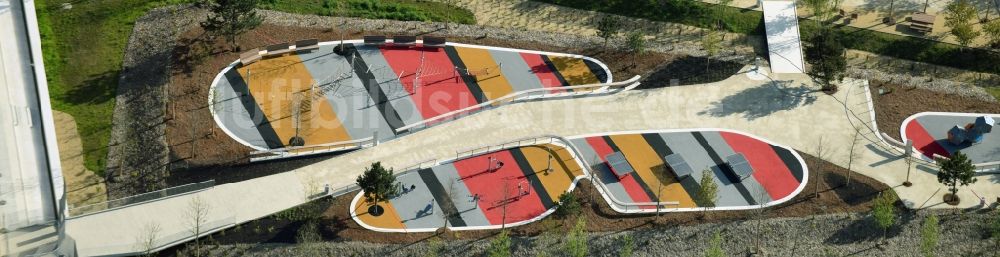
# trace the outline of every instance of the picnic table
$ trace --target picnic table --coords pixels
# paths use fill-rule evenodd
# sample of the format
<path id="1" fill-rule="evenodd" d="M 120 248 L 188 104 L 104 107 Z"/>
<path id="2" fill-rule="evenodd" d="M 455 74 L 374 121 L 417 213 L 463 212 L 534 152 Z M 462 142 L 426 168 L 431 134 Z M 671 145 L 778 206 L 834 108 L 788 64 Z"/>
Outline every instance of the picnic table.
<path id="1" fill-rule="evenodd" d="M 910 28 L 924 33 L 928 33 L 932 31 L 935 22 L 936 16 L 924 13 L 916 13 L 911 16 L 911 21 Z"/>

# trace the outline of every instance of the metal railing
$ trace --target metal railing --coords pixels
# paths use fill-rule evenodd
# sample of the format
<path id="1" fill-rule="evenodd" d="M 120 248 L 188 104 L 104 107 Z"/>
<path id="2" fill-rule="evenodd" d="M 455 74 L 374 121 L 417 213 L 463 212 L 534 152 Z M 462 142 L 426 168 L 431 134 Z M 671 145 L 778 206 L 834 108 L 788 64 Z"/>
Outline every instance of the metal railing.
<path id="1" fill-rule="evenodd" d="M 297 146 L 275 149 L 255 151 L 250 154 L 250 162 L 255 162 L 295 157 L 299 157 L 327 153 L 351 150 L 373 146 L 376 144 L 375 137 L 370 137 L 366 138 L 348 141 L 335 142 L 323 144 L 302 146 Z"/>
<path id="2" fill-rule="evenodd" d="M 396 129 L 396 132 L 413 131 L 430 127 L 451 120 L 492 108 L 496 108 L 511 103 L 548 98 L 568 97 L 581 95 L 598 94 L 603 94 L 611 92 L 611 89 L 621 89 L 621 91 L 629 90 L 638 86 L 640 77 L 637 75 L 627 80 L 617 82 L 582 85 L 554 88 L 538 88 L 516 92 L 502 97 L 464 108 L 445 113 L 422 121 L 404 126 Z M 551 90 L 574 90 L 576 89 L 593 89 L 591 90 L 579 90 L 571 92 L 552 93 Z"/>
<path id="3" fill-rule="evenodd" d="M 215 180 L 209 180 L 203 182 L 193 183 L 164 189 L 123 198 L 98 203 L 79 206 L 70 206 L 69 210 L 69 214 L 71 218 L 92 214 L 147 202 L 208 189 L 215 186 Z"/>

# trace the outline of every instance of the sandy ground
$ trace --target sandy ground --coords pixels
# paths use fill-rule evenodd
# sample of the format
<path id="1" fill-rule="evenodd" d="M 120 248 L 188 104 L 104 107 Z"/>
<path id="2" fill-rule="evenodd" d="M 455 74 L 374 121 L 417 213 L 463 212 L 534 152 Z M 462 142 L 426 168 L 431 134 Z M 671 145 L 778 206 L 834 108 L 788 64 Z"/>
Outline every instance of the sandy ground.
<path id="1" fill-rule="evenodd" d="M 69 206 L 79 206 L 83 205 L 103 202 L 107 200 L 107 196 L 106 187 L 103 179 L 98 176 L 92 171 L 86 169 L 83 163 L 82 145 L 74 118 L 68 114 L 53 110 L 54 119 L 58 142 L 61 165 L 66 187 L 67 199 Z"/>

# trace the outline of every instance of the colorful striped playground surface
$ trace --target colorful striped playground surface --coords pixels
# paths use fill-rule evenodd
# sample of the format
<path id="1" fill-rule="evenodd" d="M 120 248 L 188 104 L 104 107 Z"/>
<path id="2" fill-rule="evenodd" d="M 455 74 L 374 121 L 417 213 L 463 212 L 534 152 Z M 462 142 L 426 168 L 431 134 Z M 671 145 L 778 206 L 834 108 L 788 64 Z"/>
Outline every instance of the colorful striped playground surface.
<path id="1" fill-rule="evenodd" d="M 576 180 L 584 177 L 585 173 L 569 149 L 555 144 L 543 144 L 513 148 L 447 162 L 430 168 L 411 170 L 398 175 L 397 180 L 401 185 L 402 193 L 386 202 L 378 204 L 387 211 L 378 216 L 368 215 L 369 204 L 359 194 L 352 203 L 352 215 L 359 224 L 372 230 L 388 232 L 420 232 L 433 231 L 446 225 L 455 230 L 498 228 L 502 225 L 514 226 L 539 219 L 552 211 L 560 195 L 572 189 Z"/>
<path id="2" fill-rule="evenodd" d="M 957 151 L 961 151 L 975 164 L 991 163 L 1000 162 L 1000 131 L 982 134 L 982 141 L 977 143 L 969 141 L 958 144 L 954 144 L 948 140 L 948 132 L 956 126 L 964 128 L 967 124 L 975 123 L 977 117 L 989 116 L 996 120 L 1000 120 L 1000 114 L 949 113 L 933 112 L 917 113 L 907 118 L 901 125 L 901 137 L 903 141 L 912 140 L 913 146 L 924 157 L 928 160 L 932 160 L 935 154 L 945 157 L 949 157 Z"/>
<path id="3" fill-rule="evenodd" d="M 488 229 L 525 224 L 543 218 L 554 210 L 561 194 L 572 190 L 577 180 L 590 176 L 611 207 L 620 213 L 732 210 L 762 208 L 782 203 L 797 195 L 806 185 L 807 169 L 802 159 L 795 151 L 740 132 L 720 130 L 669 130 L 663 131 L 625 132 L 570 137 L 567 144 L 553 143 L 517 147 L 450 161 L 432 167 L 403 172 L 396 178 L 405 192 L 379 205 L 387 211 L 378 216 L 367 214 L 371 204 L 363 200 L 361 192 L 353 199 L 351 212 L 356 222 L 369 229 L 386 232 L 427 232 L 446 226 L 454 230 Z M 695 200 L 705 170 L 709 171 L 719 188 L 714 206 L 700 206 Z M 681 176 L 675 163 L 668 164 L 663 157 L 671 155 L 682 156 L 688 170 L 693 171 Z M 608 156 L 617 153 L 623 154 L 625 163 L 609 164 Z M 611 168 L 625 164 L 634 170 L 622 176 Z M 746 162 L 734 163 L 728 158 L 740 155 Z M 741 170 L 752 169 L 749 173 L 736 172 L 734 166 Z"/>
<path id="4" fill-rule="evenodd" d="M 301 144 L 307 146 L 356 141 L 376 136 L 380 142 L 400 135 L 399 128 L 524 90 L 548 88 L 550 92 L 565 92 L 565 87 L 611 82 L 610 74 L 605 65 L 596 60 L 582 56 L 450 43 L 439 48 L 376 46 L 351 41 L 345 44 L 347 54 L 341 55 L 334 52 L 337 42 L 320 43 L 318 48 L 267 57 L 245 66 L 238 60 L 222 71 L 213 82 L 210 102 L 216 122 L 225 132 L 238 141 L 257 150 L 283 149 L 292 146 L 292 138 L 301 139 Z"/>

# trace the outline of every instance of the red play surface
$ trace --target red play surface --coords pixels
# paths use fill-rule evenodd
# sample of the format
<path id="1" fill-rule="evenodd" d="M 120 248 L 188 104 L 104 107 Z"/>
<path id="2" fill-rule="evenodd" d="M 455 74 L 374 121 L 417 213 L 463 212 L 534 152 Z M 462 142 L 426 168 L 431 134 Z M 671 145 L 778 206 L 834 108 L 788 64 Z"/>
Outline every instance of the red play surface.
<path id="1" fill-rule="evenodd" d="M 506 201 L 506 224 L 526 220 L 540 216 L 546 209 L 543 205 L 537 193 L 533 189 L 518 166 L 513 157 L 508 151 L 502 151 L 461 160 L 453 163 L 463 182 L 472 194 L 478 194 L 480 198 L 479 207 L 492 225 L 501 225 L 504 221 L 504 204 Z M 491 156 L 504 163 L 503 167 L 493 172 L 486 171 Z M 529 191 L 529 194 L 518 197 L 520 191 Z M 508 192 L 505 202 L 504 187 L 506 184 Z"/>
<path id="2" fill-rule="evenodd" d="M 561 88 L 561 83 L 554 73 L 545 63 L 541 56 L 537 54 L 522 53 L 520 54 L 530 68 L 538 77 L 543 87 L 550 88 L 550 92 L 557 93 L 566 91 Z"/>
<path id="3" fill-rule="evenodd" d="M 948 158 L 950 154 L 946 149 L 936 142 L 936 141 L 926 130 L 926 129 L 915 120 L 912 120 L 906 125 L 905 132 L 908 139 L 913 141 L 913 146 L 925 156 L 933 158 L 933 154 L 937 154 Z"/>
<path id="4" fill-rule="evenodd" d="M 654 202 L 645 192 L 636 180 L 634 174 L 630 174 L 620 179 L 620 183 L 624 188 L 626 192 L 632 200 L 633 203 L 646 202 Z M 606 142 L 603 137 L 600 136 L 596 137 L 589 137 L 585 139 L 604 164 L 602 165 L 607 165 L 606 162 L 605 157 L 613 152 L 612 148 Z M 644 209 L 655 209 L 655 206 L 640 206 Z"/>
<path id="5" fill-rule="evenodd" d="M 771 145 L 756 139 L 739 134 L 724 132 L 718 132 L 735 152 L 742 153 L 753 168 L 753 176 L 765 189 L 773 200 L 777 200 L 789 195 L 799 186 L 799 183 L 792 174 L 788 167 L 774 151 Z"/>
<path id="6" fill-rule="evenodd" d="M 462 80 L 455 78 L 454 65 L 443 49 L 419 48 L 396 48 L 386 47 L 381 49 L 383 55 L 396 74 L 403 73 L 401 81 L 405 88 L 412 93 L 411 98 L 424 118 L 432 118 L 441 114 L 478 104 L 466 85 Z M 420 83 L 416 89 L 413 88 L 416 71 L 421 70 Z M 424 62 L 421 68 L 421 53 L 423 53 Z"/>

